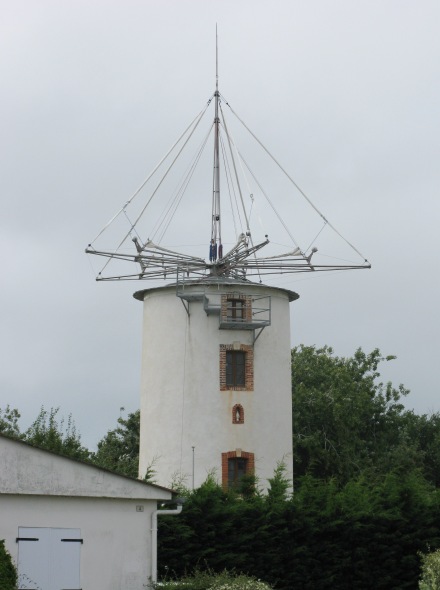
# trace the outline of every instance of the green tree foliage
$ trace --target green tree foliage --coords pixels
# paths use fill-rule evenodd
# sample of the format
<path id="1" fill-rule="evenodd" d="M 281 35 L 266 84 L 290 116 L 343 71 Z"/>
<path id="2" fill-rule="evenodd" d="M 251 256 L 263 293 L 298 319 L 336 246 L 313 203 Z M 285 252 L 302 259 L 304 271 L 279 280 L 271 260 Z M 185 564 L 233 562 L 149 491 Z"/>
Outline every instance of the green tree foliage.
<path id="1" fill-rule="evenodd" d="M 182 514 L 178 517 L 160 517 L 159 522 L 159 564 L 163 576 L 166 572 L 164 564 L 168 567 L 167 571 L 182 575 L 193 567 L 195 563 L 204 564 L 210 571 L 218 573 L 226 569 L 249 575 L 254 575 L 267 583 L 273 584 L 278 582 L 287 565 L 282 563 L 286 558 L 286 552 L 292 543 L 286 519 L 286 508 L 291 500 L 290 492 L 291 484 L 285 477 L 285 468 L 281 463 L 276 469 L 270 481 L 268 494 L 262 494 L 255 485 L 252 494 L 248 481 L 244 484 L 245 496 L 240 490 L 224 491 L 211 475 L 201 487 L 187 493 L 187 499 Z"/>
<path id="2" fill-rule="evenodd" d="M 93 455 L 92 459 L 97 465 L 124 475 L 134 477 L 138 477 L 140 426 L 140 410 L 130 413 L 126 419 L 119 417 L 117 421 L 119 426 L 115 429 L 109 431 L 101 441 L 97 445 L 97 452 Z M 150 481 L 153 476 L 151 469 L 148 474 L 144 474 Z"/>
<path id="3" fill-rule="evenodd" d="M 4 434 L 11 437 L 20 438 L 20 431 L 18 423 L 19 417 L 20 419 L 20 414 L 17 409 L 11 408 L 8 404 L 4 409 L 0 408 L 0 433 Z"/>
<path id="4" fill-rule="evenodd" d="M 440 415 L 419 416 L 405 409 L 400 400 L 409 392 L 402 386 L 396 387 L 380 381 L 379 366 L 394 357 L 383 358 L 377 349 L 368 355 L 359 349 L 352 358 L 337 358 L 330 348 L 300 347 L 292 351 L 292 371 L 295 491 L 292 495 L 283 464 L 276 466 L 267 494 L 261 494 L 254 482 L 244 482 L 244 489 L 225 493 L 211 477 L 201 488 L 188 493 L 188 499 L 181 516 L 159 519 L 159 564 L 181 576 L 196 563 L 205 564 L 211 571 L 220 572 L 225 568 L 253 575 L 272 584 L 278 589 L 349 590 L 355 589 L 411 590 L 417 587 L 420 567 L 420 554 L 427 546 L 440 547 L 440 470 Z"/>
<path id="5" fill-rule="evenodd" d="M 419 590 L 440 590 L 440 550 L 439 550 L 423 555 L 422 556 L 421 577 L 419 583 Z"/>
<path id="6" fill-rule="evenodd" d="M 371 590 L 412 590 L 417 587 L 420 568 L 419 554 L 428 546 L 440 548 L 440 492 L 430 485 L 418 471 L 405 474 L 389 473 L 373 481 L 362 475 L 343 486 L 334 479 L 324 480 L 308 475 L 299 478 L 294 494 L 279 493 L 289 482 L 276 481 L 283 477 L 277 469 L 272 480 L 278 482 L 268 494 L 255 493 L 253 497 L 245 498 L 238 494 L 225 492 L 212 478 L 196 490 L 189 492 L 183 511 L 179 516 L 161 517 L 159 521 L 159 571 L 161 576 L 183 576 L 198 563 L 212 572 L 222 572 L 225 568 L 254 576 L 281 590 L 296 588 L 319 590 Z"/>
<path id="7" fill-rule="evenodd" d="M 423 464 L 423 472 L 427 480 L 440 488 L 440 413 L 435 413 L 430 416 L 422 415 L 421 416 L 412 414 L 402 430 L 401 437 L 405 442 L 404 446 L 414 454 L 419 457 L 418 464 L 422 458 Z"/>
<path id="8" fill-rule="evenodd" d="M 52 408 L 48 411 L 42 407 L 39 414 L 36 419 L 23 435 L 23 439 L 33 445 L 65 455 L 74 458 L 84 460 L 89 458 L 90 453 L 86 448 L 82 446 L 80 436 L 77 432 L 73 419 L 70 414 L 66 425 L 63 418 L 58 419 L 59 408 Z"/>
<path id="9" fill-rule="evenodd" d="M 326 479 L 335 478 L 342 484 L 368 470 L 370 477 L 393 470 L 420 469 L 432 483 L 440 483 L 440 417 L 437 413 L 430 418 L 418 416 L 404 408 L 401 399 L 409 393 L 401 384 L 396 388 L 390 383 L 380 382 L 379 365 L 396 357 L 383 357 L 377 348 L 367 355 L 359 348 L 351 358 L 336 357 L 330 347 L 320 348 L 301 346 L 292 350 L 293 438 L 294 470 L 295 478 L 307 474 Z"/>
<path id="10" fill-rule="evenodd" d="M 0 586 L 1 590 L 15 590 L 17 587 L 17 573 L 9 553 L 6 549 L 4 540 L 0 540 Z"/>
<path id="11" fill-rule="evenodd" d="M 269 486 L 268 491 L 267 502 L 275 507 L 282 504 L 290 495 L 289 491 L 291 487 L 291 483 L 288 479 L 286 474 L 287 470 L 285 462 L 278 462 L 278 463 L 274 471 L 273 477 L 268 479 Z"/>

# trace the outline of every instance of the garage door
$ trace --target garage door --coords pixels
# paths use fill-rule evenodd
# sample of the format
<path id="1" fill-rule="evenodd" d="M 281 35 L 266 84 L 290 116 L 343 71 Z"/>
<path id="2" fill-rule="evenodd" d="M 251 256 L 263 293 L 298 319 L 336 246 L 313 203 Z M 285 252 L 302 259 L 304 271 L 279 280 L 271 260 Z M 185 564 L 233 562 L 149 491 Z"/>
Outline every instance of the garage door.
<path id="1" fill-rule="evenodd" d="M 82 542 L 80 529 L 40 528 L 19 527 L 17 540 L 18 544 L 18 564 L 19 590 L 80 590 L 80 550 Z"/>

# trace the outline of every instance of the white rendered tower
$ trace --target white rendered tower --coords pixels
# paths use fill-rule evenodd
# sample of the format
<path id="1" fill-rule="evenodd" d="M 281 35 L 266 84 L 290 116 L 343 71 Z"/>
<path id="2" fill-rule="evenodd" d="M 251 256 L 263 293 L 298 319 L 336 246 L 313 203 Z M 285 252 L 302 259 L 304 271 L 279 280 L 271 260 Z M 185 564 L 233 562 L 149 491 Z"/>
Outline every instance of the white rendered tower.
<path id="1" fill-rule="evenodd" d="M 140 477 L 144 476 L 149 467 L 155 470 L 157 483 L 168 485 L 177 479 L 189 486 L 198 486 L 213 472 L 224 487 L 237 484 L 244 473 L 255 473 L 263 488 L 279 461 L 284 461 L 290 474 L 292 459 L 292 419 L 289 303 L 299 296 L 290 291 L 237 280 L 208 279 L 201 282 L 189 282 L 176 286 L 148 289 L 135 293 L 135 297 L 144 302 L 141 404 Z"/>

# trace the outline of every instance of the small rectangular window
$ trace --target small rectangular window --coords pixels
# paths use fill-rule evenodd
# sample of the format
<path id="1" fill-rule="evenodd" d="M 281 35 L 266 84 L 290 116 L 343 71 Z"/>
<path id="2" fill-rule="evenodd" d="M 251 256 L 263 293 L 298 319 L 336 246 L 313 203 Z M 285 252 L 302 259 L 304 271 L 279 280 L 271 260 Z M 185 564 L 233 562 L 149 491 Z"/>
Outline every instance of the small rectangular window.
<path id="1" fill-rule="evenodd" d="M 253 346 L 235 342 L 232 344 L 221 344 L 220 348 L 219 363 L 220 391 L 234 390 L 241 391 L 254 391 L 254 371 L 253 367 L 254 361 L 254 355 Z"/>
<path id="2" fill-rule="evenodd" d="M 245 351 L 226 351 L 226 386 L 235 387 L 244 387 L 246 383 L 245 373 L 246 355 Z"/>
<path id="3" fill-rule="evenodd" d="M 237 449 L 234 451 L 222 452 L 221 456 L 222 474 L 222 485 L 223 489 L 233 488 L 240 484 L 245 476 L 253 475 L 255 467 L 255 458 L 253 453 L 245 451 L 241 449 Z"/>
<path id="4" fill-rule="evenodd" d="M 227 304 L 227 319 L 230 321 L 245 321 L 245 301 L 237 299 L 228 299 Z"/>
<path id="5" fill-rule="evenodd" d="M 234 458 L 228 458 L 228 487 L 232 488 L 238 485 L 244 476 L 247 472 L 248 459 L 240 457 Z"/>

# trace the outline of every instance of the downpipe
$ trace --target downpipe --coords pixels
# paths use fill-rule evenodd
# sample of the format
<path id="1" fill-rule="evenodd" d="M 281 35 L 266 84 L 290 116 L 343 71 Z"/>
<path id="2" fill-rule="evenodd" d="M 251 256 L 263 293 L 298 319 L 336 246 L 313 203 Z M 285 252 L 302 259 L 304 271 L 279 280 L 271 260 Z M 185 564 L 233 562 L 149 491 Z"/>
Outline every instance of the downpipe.
<path id="1" fill-rule="evenodd" d="M 183 508 L 184 498 L 178 498 L 177 500 L 169 502 L 164 502 L 163 504 L 171 503 L 173 504 L 177 504 L 177 509 L 165 510 L 156 509 L 152 514 L 152 523 L 151 530 L 152 534 L 151 547 L 151 579 L 152 583 L 157 583 L 157 543 L 158 521 L 158 516 L 164 516 L 177 515 L 181 513 Z"/>

